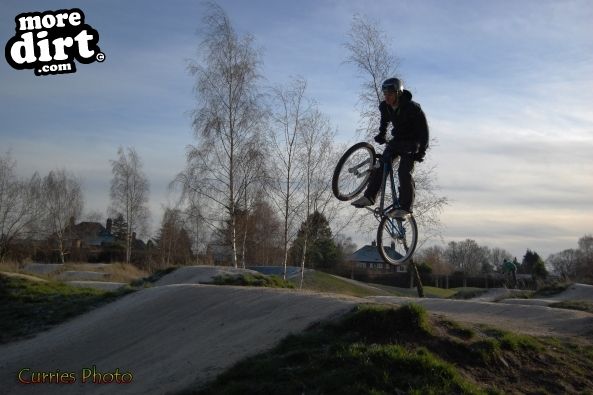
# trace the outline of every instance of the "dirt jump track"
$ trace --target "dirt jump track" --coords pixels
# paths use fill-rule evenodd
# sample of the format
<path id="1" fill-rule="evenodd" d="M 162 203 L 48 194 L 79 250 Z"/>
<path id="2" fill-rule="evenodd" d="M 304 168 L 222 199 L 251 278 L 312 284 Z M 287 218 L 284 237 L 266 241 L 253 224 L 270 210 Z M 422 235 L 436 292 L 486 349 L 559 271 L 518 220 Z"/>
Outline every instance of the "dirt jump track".
<path id="1" fill-rule="evenodd" d="M 0 394 L 159 394 L 174 393 L 213 378 L 236 362 L 246 357 L 269 349 L 289 334 L 300 332 L 315 322 L 335 318 L 350 310 L 358 303 L 378 302 L 399 304 L 420 301 L 430 311 L 463 321 L 482 322 L 532 333 L 565 336 L 580 335 L 593 328 L 593 314 L 537 306 L 503 305 L 494 303 L 450 300 L 380 297 L 361 299 L 285 290 L 233 287 L 196 284 L 196 277 L 192 277 L 190 283 L 163 285 L 138 291 L 30 339 L 0 346 Z M 18 372 L 26 368 L 23 378 L 30 381 L 33 372 L 73 373 L 76 382 L 72 384 L 22 384 L 17 381 Z M 97 373 L 131 373 L 134 379 L 128 384 L 92 384 L 92 376 L 82 383 L 83 369 L 95 366 Z M 160 284 L 172 282 L 171 277 Z"/>

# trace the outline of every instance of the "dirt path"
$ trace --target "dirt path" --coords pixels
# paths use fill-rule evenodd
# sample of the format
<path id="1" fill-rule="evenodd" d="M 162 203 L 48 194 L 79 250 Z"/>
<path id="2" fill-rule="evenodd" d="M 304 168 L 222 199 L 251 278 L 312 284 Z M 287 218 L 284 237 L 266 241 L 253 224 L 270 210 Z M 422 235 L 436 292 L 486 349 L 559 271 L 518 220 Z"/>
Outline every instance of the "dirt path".
<path id="1" fill-rule="evenodd" d="M 163 394 L 184 389 L 193 384 L 212 378 L 241 359 L 270 348 L 289 334 L 301 331 L 313 323 L 343 314 L 355 305 L 357 300 L 279 290 L 183 284 L 150 288 L 134 293 L 29 340 L 13 343 L 0 347 L 0 381 L 2 394 Z M 73 384 L 48 384 L 26 385 L 17 383 L 17 373 L 24 368 L 29 368 L 31 372 L 74 372 L 77 382 Z M 94 366 L 101 372 L 130 372 L 134 375 L 132 384 L 81 384 L 82 369 Z"/>
<path id="2" fill-rule="evenodd" d="M 593 334 L 593 314 L 579 311 L 560 309 L 543 306 L 530 306 L 469 300 L 428 299 L 382 296 L 366 298 L 382 303 L 389 303 L 399 305 L 412 302 L 422 304 L 430 313 L 442 314 L 454 320 L 466 322 L 486 324 L 504 329 L 535 335 L 550 336 L 565 336 L 569 337 L 580 336 L 590 338 Z"/>

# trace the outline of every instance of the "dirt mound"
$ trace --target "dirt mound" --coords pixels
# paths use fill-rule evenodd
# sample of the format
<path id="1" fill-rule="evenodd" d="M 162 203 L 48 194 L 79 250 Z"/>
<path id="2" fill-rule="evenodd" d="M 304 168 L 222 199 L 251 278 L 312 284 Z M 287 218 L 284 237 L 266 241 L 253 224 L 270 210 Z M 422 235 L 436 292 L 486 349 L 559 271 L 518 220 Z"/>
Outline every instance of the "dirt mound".
<path id="1" fill-rule="evenodd" d="M 203 284 L 212 283 L 214 277 L 224 275 L 235 276 L 248 273 L 251 274 L 260 274 L 257 271 L 232 267 L 210 266 L 185 266 L 177 269 L 159 280 L 154 284 L 157 286 L 179 284 Z"/>
<path id="2" fill-rule="evenodd" d="M 35 274 L 49 274 L 63 269 L 66 266 L 63 264 L 56 264 L 34 263 L 29 263 L 24 266 L 23 271 Z"/>
<path id="3" fill-rule="evenodd" d="M 105 280 L 108 276 L 108 274 L 99 272 L 91 271 L 66 271 L 59 274 L 57 278 L 64 281 L 73 281 L 77 280 L 84 281 L 100 281 Z"/>
<path id="4" fill-rule="evenodd" d="M 581 284 L 576 283 L 570 286 L 563 292 L 557 295 L 555 295 L 546 299 L 551 299 L 555 301 L 580 300 L 593 301 L 593 285 Z"/>
<path id="5" fill-rule="evenodd" d="M 42 334 L 32 339 L 0 346 L 0 379 L 3 394 L 114 394 L 162 394 L 182 390 L 194 384 L 212 378 L 243 358 L 269 349 L 289 334 L 299 332 L 312 324 L 344 313 L 352 308 L 357 300 L 271 289 L 210 286 L 202 285 L 173 285 L 149 288 L 139 291 Z M 51 384 L 23 385 L 15 379 L 22 368 L 29 368 L 24 377 L 31 377 L 31 372 L 73 372 L 77 381 L 73 384 Z M 82 369 L 94 367 L 101 373 L 129 372 L 134 376 L 131 384 L 82 384 Z"/>
<path id="6" fill-rule="evenodd" d="M 593 314 L 586 312 L 551 308 L 543 306 L 531 306 L 473 301 L 438 299 L 424 299 L 416 298 L 375 296 L 368 298 L 383 303 L 391 303 L 395 304 L 416 303 L 423 305 L 431 313 L 444 314 L 451 319 L 466 322 L 485 324 L 500 328 L 534 335 L 563 336 L 571 337 L 576 336 L 590 336 L 593 326 Z"/>
<path id="7" fill-rule="evenodd" d="M 486 292 L 476 297 L 469 299 L 473 301 L 490 302 L 498 301 L 498 300 L 506 298 L 511 296 L 511 292 L 505 288 L 492 288 Z"/>

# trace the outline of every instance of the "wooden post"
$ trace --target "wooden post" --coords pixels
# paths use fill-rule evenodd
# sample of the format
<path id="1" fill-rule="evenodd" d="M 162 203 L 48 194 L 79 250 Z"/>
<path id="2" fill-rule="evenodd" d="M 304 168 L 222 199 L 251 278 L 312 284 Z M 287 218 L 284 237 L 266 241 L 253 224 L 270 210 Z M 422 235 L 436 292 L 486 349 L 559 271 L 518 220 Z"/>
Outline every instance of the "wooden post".
<path id="1" fill-rule="evenodd" d="M 412 280 L 415 276 L 416 280 L 416 284 L 418 295 L 421 298 L 425 297 L 424 296 L 423 287 L 422 283 L 417 266 L 412 258 L 410 261 L 410 265 L 413 269 L 414 273 L 414 276 L 413 278 L 411 275 Z"/>

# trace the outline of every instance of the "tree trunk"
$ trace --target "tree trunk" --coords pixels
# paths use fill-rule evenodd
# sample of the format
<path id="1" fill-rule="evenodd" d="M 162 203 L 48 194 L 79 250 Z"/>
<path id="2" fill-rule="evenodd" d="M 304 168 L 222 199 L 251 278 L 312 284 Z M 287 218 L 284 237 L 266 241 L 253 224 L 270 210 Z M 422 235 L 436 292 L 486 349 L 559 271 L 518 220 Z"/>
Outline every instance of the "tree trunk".
<path id="1" fill-rule="evenodd" d="M 302 289 L 304 280 L 305 263 L 306 259 L 307 248 L 308 240 L 308 229 L 307 229 L 304 242 L 302 259 L 301 264 L 301 274 L 300 285 L 300 289 Z"/>
<path id="2" fill-rule="evenodd" d="M 242 247 L 241 246 L 242 251 L 241 258 L 242 264 L 242 268 L 245 269 L 246 267 L 246 262 L 245 258 L 246 254 L 246 247 L 247 231 L 247 227 L 245 223 L 243 234 Z"/>

